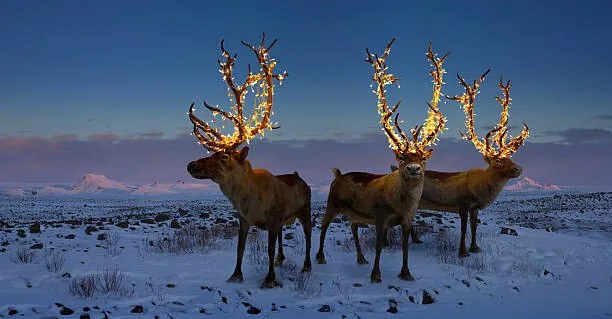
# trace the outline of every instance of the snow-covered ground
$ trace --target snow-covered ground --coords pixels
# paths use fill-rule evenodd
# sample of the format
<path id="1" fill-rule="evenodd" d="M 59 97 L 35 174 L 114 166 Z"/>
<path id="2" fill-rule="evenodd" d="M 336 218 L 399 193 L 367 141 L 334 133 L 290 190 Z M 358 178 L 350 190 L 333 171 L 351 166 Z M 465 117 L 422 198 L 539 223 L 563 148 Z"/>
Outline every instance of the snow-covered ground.
<path id="1" fill-rule="evenodd" d="M 382 284 L 369 283 L 370 265 L 357 265 L 349 228 L 341 219 L 331 225 L 326 242 L 327 265 L 317 265 L 314 258 L 318 245 L 319 231 L 316 227 L 313 234 L 313 268 L 310 274 L 300 273 L 304 255 L 304 238 L 300 224 L 284 228 L 285 265 L 275 268 L 283 287 L 267 290 L 259 288 L 267 270 L 266 233 L 252 229 L 247 245 L 243 267 L 245 279 L 241 284 L 225 283 L 235 264 L 237 221 L 228 202 L 222 196 L 211 196 L 205 200 L 185 199 L 90 199 L 78 197 L 0 196 L 0 318 L 21 316 L 36 318 L 72 317 L 77 318 L 119 318 L 137 316 L 141 312 L 149 318 L 231 318 L 252 316 L 266 318 L 377 318 L 381 316 L 414 316 L 418 318 L 485 318 L 612 318 L 612 193 L 540 192 L 505 192 L 498 201 L 480 214 L 479 243 L 484 252 L 462 259 L 457 258 L 459 220 L 455 214 L 428 212 L 416 217 L 424 244 L 411 244 L 409 264 L 415 282 L 404 282 L 397 278 L 401 264 L 401 252 L 396 236 L 382 254 Z M 361 238 L 367 260 L 373 261 L 373 229 L 363 229 Z M 318 200 L 312 204 L 317 226 L 326 203 Z M 500 226 L 517 230 L 518 236 L 500 234 Z"/>

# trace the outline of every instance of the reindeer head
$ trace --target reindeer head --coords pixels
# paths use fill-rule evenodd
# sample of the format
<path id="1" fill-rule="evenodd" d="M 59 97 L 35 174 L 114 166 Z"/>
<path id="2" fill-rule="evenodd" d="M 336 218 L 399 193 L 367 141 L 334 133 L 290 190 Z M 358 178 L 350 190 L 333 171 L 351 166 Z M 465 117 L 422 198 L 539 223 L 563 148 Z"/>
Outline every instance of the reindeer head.
<path id="1" fill-rule="evenodd" d="M 508 130 L 507 126 L 509 114 L 508 112 L 511 99 L 510 94 L 511 84 L 509 80 L 504 84 L 502 77 L 498 84 L 503 93 L 503 97 L 496 96 L 496 100 L 502 105 L 502 109 L 499 122 L 492 130 L 488 132 L 483 140 L 480 140 L 475 133 L 474 124 L 474 112 L 473 110 L 475 98 L 479 91 L 479 86 L 491 70 L 487 70 L 481 77 L 473 82 L 473 85 L 467 84 L 465 80 L 458 74 L 460 84 L 465 88 L 465 92 L 462 96 L 446 97 L 457 101 L 461 104 L 466 115 L 466 122 L 467 134 L 461 133 L 463 139 L 471 141 L 477 150 L 482 154 L 484 159 L 488 164 L 490 169 L 494 171 L 499 175 L 505 178 L 517 178 L 522 172 L 522 168 L 513 162 L 510 157 L 524 142 L 529 135 L 529 129 L 527 125 L 523 123 L 523 128 L 521 132 L 517 137 L 513 138 L 508 135 Z"/>
<path id="2" fill-rule="evenodd" d="M 275 129 L 280 127 L 271 124 L 270 119 L 272 112 L 275 79 L 282 83 L 288 73 L 276 74 L 272 73 L 277 62 L 269 57 L 269 52 L 276 42 L 275 39 L 266 49 L 264 33 L 260 46 L 256 47 L 242 41 L 242 44 L 248 47 L 254 52 L 261 67 L 257 73 L 253 73 L 249 64 L 247 77 L 243 84 L 239 85 L 234 82 L 233 69 L 236 59 L 236 55 L 232 56 L 224 47 L 225 42 L 221 41 L 221 50 L 224 61 L 218 61 L 223 79 L 227 82 L 230 101 L 234 103 L 231 107 L 231 112 L 226 112 L 218 107 L 214 107 L 204 102 L 204 106 L 211 111 L 214 117 L 220 115 L 224 125 L 227 120 L 233 125 L 235 131 L 231 134 L 225 134 L 218 128 L 211 125 L 214 119 L 209 124 L 195 116 L 193 102 L 188 113 L 190 121 L 194 124 L 193 134 L 209 152 L 215 152 L 211 156 L 190 162 L 187 167 L 188 172 L 195 178 L 202 179 L 211 179 L 216 182 L 222 182 L 229 176 L 233 176 L 244 171 L 247 163 L 248 147 L 237 150 L 240 145 L 259 135 L 263 136 L 265 130 Z M 255 104 L 252 115 L 248 117 L 243 114 L 246 96 L 249 90 L 255 93 Z"/>
<path id="3" fill-rule="evenodd" d="M 243 147 L 242 149 L 236 152 L 227 152 L 223 151 L 214 153 L 213 155 L 190 162 L 187 167 L 188 172 L 195 178 L 200 179 L 210 179 L 217 183 L 223 183 L 228 177 L 233 176 L 240 175 L 244 169 L 244 165 L 249 149 L 248 147 Z"/>
<path id="4" fill-rule="evenodd" d="M 388 72 L 386 60 L 390 53 L 391 47 L 395 39 L 392 39 L 381 56 L 371 53 L 366 49 L 367 58 L 366 62 L 370 63 L 374 69 L 373 80 L 376 87 L 375 93 L 378 99 L 378 112 L 381 117 L 380 122 L 387 137 L 390 147 L 394 152 L 399 165 L 399 172 L 403 178 L 423 178 L 426 160 L 430 158 L 433 150 L 427 148 L 436 143 L 438 133 L 444 130 L 446 119 L 438 109 L 439 100 L 442 95 L 441 90 L 443 83 L 443 76 L 445 72 L 442 66 L 448 54 L 440 58 L 434 54 L 430 44 L 426 55 L 433 68 L 430 74 L 433 79 L 433 89 L 432 100 L 428 103 L 429 109 L 428 116 L 424 124 L 411 129 L 412 140 L 408 138 L 407 134 L 402 130 L 398 121 L 399 113 L 391 120 L 393 115 L 397 110 L 401 102 L 396 103 L 390 110 L 387 104 L 386 86 L 398 82 L 399 78 Z"/>

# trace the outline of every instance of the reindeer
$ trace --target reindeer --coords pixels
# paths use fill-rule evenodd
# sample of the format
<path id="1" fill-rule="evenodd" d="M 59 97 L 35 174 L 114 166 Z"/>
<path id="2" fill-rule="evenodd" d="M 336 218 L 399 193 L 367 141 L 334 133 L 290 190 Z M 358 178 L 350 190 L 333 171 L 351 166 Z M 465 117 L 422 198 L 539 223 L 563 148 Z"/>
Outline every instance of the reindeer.
<path id="1" fill-rule="evenodd" d="M 425 161 L 432 155 L 432 149 L 425 150 L 436 141 L 437 135 L 444 127 L 445 119 L 438 109 L 438 104 L 441 94 L 442 78 L 443 70 L 441 66 L 447 55 L 439 59 L 435 58 L 430 48 L 431 58 L 436 68 L 432 73 L 434 77 L 434 91 L 429 113 L 424 126 L 412 129 L 412 140 L 411 141 L 401 128 L 398 121 L 399 113 L 395 115 L 394 128 L 390 119 L 398 108 L 399 102 L 390 109 L 387 105 L 386 86 L 400 80 L 388 72 L 386 61 L 395 38 L 389 42 L 382 56 L 371 54 L 366 48 L 367 60 L 374 69 L 373 79 L 376 85 L 375 93 L 378 99 L 378 111 L 381 118 L 380 122 L 399 164 L 399 170 L 385 175 L 379 175 L 361 172 L 351 172 L 343 175 L 337 167 L 333 169 L 335 178 L 331 185 L 325 214 L 323 219 L 317 263 L 325 263 L 324 249 L 325 235 L 332 218 L 341 211 L 353 222 L 352 233 L 357 234 L 357 224 L 375 224 L 377 236 L 375 260 L 370 278 L 372 283 L 382 282 L 379 266 L 383 242 L 383 233 L 387 226 L 400 224 L 402 228 L 402 242 L 403 260 L 399 278 L 403 280 L 414 280 L 408 268 L 408 236 L 411 230 L 412 222 L 423 188 Z"/>
<path id="2" fill-rule="evenodd" d="M 501 78 L 498 84 L 504 97 L 495 97 L 502 107 L 500 120 L 496 126 L 486 134 L 484 141 L 479 140 L 474 129 L 474 102 L 480 85 L 490 71 L 489 69 L 471 86 L 458 74 L 459 81 L 465 89 L 465 93 L 461 96 L 447 97 L 460 103 L 466 115 L 466 122 L 467 134 L 461 133 L 463 138 L 472 142 L 476 149 L 481 152 L 485 161 L 489 166 L 485 169 L 473 169 L 463 172 L 442 172 L 426 170 L 423 192 L 419 205 L 419 209 L 451 212 L 458 213 L 461 219 L 461 238 L 459 252 L 460 257 L 470 256 L 468 252 L 479 253 L 481 249 L 476 242 L 476 233 L 478 221 L 478 212 L 493 203 L 506 183 L 512 178 L 519 177 L 522 172 L 522 168 L 510 159 L 511 155 L 522 145 L 529 134 L 529 129 L 525 123 L 519 136 L 507 142 L 508 138 L 507 133 L 508 112 L 511 100 L 510 96 L 511 84 L 509 80 L 505 84 Z M 468 213 L 470 218 L 471 242 L 469 252 L 466 248 L 465 241 Z M 363 258 L 360 247 L 356 251 Z M 497 145 L 497 150 L 492 146 L 491 141 Z M 397 170 L 396 166 L 391 166 L 392 171 Z M 413 239 L 417 237 L 413 232 Z"/>
<path id="3" fill-rule="evenodd" d="M 213 155 L 188 163 L 187 170 L 196 179 L 209 179 L 218 184 L 221 190 L 238 212 L 240 224 L 236 264 L 234 272 L 227 281 L 234 283 L 243 282 L 242 263 L 247 235 L 251 225 L 268 231 L 268 248 L 269 266 L 268 273 L 261 288 L 271 288 L 282 285 L 276 279 L 274 269 L 275 245 L 278 237 L 279 245 L 276 263 L 281 264 L 284 259 L 282 248 L 282 225 L 294 223 L 296 217 L 303 226 L 306 240 L 306 253 L 302 271 L 311 271 L 310 255 L 312 223 L 310 206 L 311 198 L 311 189 L 298 174 L 273 175 L 265 169 L 254 169 L 246 158 L 250 149 L 246 146 L 238 150 L 239 145 L 268 130 L 278 128 L 270 123 L 272 112 L 275 79 L 282 83 L 288 73 L 274 74 L 275 60 L 269 57 L 269 52 L 276 42 L 275 39 L 266 49 L 264 33 L 261 44 L 257 47 L 241 42 L 254 52 L 261 67 L 258 73 L 252 73 L 249 65 L 248 74 L 243 84 L 239 85 L 234 82 L 233 71 L 236 55 L 232 56 L 224 47 L 221 40 L 221 50 L 224 61 L 218 61 L 223 78 L 227 82 L 230 99 L 233 103 L 232 112 L 227 112 L 204 102 L 204 106 L 212 112 L 213 116 L 221 115 L 223 120 L 231 122 L 235 128 L 233 134 L 224 135 L 221 130 L 196 117 L 194 113 L 194 104 L 191 104 L 188 114 L 193 126 L 193 133 L 199 141 Z M 255 92 L 255 103 L 253 114 L 248 118 L 243 114 L 245 99 L 249 88 Z"/>

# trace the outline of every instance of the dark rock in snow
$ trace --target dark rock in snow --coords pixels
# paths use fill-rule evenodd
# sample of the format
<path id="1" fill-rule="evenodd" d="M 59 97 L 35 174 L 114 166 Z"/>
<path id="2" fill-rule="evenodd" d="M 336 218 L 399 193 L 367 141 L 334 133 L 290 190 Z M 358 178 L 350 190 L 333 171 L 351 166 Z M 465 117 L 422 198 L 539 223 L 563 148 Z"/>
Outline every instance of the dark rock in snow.
<path id="1" fill-rule="evenodd" d="M 87 226 L 85 230 L 85 232 L 87 235 L 91 235 L 93 232 L 97 232 L 98 230 L 98 228 L 94 226 Z"/>
<path id="2" fill-rule="evenodd" d="M 17 231 L 17 236 L 23 238 L 25 238 L 27 235 L 25 231 L 26 230 L 20 229 L 18 230 Z"/>
<path id="3" fill-rule="evenodd" d="M 108 236 L 106 233 L 102 233 L 98 235 L 97 240 L 102 241 L 107 240 Z"/>
<path id="4" fill-rule="evenodd" d="M 422 304 L 430 304 L 434 303 L 434 299 L 433 297 L 428 291 L 424 290 L 423 289 Z"/>
<path id="5" fill-rule="evenodd" d="M 17 313 L 19 312 L 15 309 L 9 309 L 8 314 L 12 316 L 13 315 L 19 314 Z"/>
<path id="6" fill-rule="evenodd" d="M 43 244 L 42 243 L 38 243 L 33 245 L 29 248 L 32 249 L 41 249 L 43 248 Z"/>
<path id="7" fill-rule="evenodd" d="M 257 314 L 261 313 L 261 310 L 258 308 L 251 305 L 250 305 L 247 310 L 247 313 L 250 314 Z"/>
<path id="8" fill-rule="evenodd" d="M 151 218 L 144 218 L 146 219 L 142 219 L 140 222 L 144 223 L 145 224 L 155 224 L 155 220 Z"/>
<path id="9" fill-rule="evenodd" d="M 70 234 L 66 236 L 63 238 L 70 239 L 75 239 L 76 235 L 72 234 Z"/>
<path id="10" fill-rule="evenodd" d="M 71 315 L 75 312 L 71 309 L 66 307 L 62 307 L 60 311 L 60 314 L 62 315 L 69 316 L 67 315 Z"/>
<path id="11" fill-rule="evenodd" d="M 132 313 L 143 313 L 144 311 L 144 310 L 143 306 L 139 305 L 137 305 L 133 307 L 130 311 Z"/>
<path id="12" fill-rule="evenodd" d="M 161 222 L 170 220 L 170 218 L 169 214 L 165 213 L 158 213 L 154 218 L 155 222 Z"/>
<path id="13" fill-rule="evenodd" d="M 511 228 L 505 227 L 501 227 L 501 234 L 511 235 L 514 236 L 518 236 L 518 234 L 516 230 Z"/>
<path id="14" fill-rule="evenodd" d="M 331 308 L 330 306 L 326 304 L 327 305 L 323 305 L 317 310 L 320 312 L 331 312 Z"/>
<path id="15" fill-rule="evenodd" d="M 36 222 L 31 225 L 30 224 L 29 230 L 31 234 L 37 233 L 41 233 L 41 227 L 40 222 Z"/>
<path id="16" fill-rule="evenodd" d="M 390 300 L 389 301 L 389 309 L 388 307 L 387 312 L 395 314 L 395 313 L 399 313 L 398 312 L 397 304 L 398 304 L 396 300 L 392 299 Z"/>
<path id="17" fill-rule="evenodd" d="M 121 228 L 125 228 L 129 227 L 129 222 L 127 221 L 122 221 L 124 222 L 120 222 L 116 224 L 114 225 Z"/>
<path id="18" fill-rule="evenodd" d="M 173 219 L 170 225 L 171 228 L 179 229 L 181 228 L 181 224 L 180 223 L 177 219 Z"/>

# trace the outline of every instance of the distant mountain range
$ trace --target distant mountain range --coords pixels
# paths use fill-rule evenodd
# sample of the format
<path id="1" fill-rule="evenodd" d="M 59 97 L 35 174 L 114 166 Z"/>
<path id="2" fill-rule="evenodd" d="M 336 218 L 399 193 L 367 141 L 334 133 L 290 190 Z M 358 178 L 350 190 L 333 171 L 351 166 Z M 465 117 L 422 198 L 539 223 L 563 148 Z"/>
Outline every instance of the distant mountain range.
<path id="1" fill-rule="evenodd" d="M 176 195 L 191 195 L 195 196 L 202 195 L 219 194 L 218 186 L 212 184 L 196 183 L 187 183 L 180 180 L 174 183 L 156 183 L 144 185 L 132 185 L 110 179 L 103 175 L 97 174 L 85 174 L 79 183 L 73 184 L 51 184 L 21 187 L 4 187 L 0 190 L 0 194 L 12 196 L 80 196 L 109 197 L 169 196 Z"/>
<path id="2" fill-rule="evenodd" d="M 20 186 L 6 186 L 0 187 L 0 194 L 8 196 L 82 196 L 105 197 L 152 197 L 179 196 L 195 197 L 209 195 L 221 195 L 218 186 L 212 183 L 187 183 L 180 180 L 174 183 L 156 183 L 144 185 L 132 185 L 110 179 L 103 175 L 97 174 L 85 174 L 79 183 L 73 184 L 51 184 Z M 549 184 L 540 183 L 528 177 L 512 180 L 504 187 L 505 191 L 517 192 L 542 191 L 550 191 L 561 190 L 560 186 Z M 329 190 L 329 182 L 318 185 L 311 185 L 313 196 L 326 197 Z"/>

